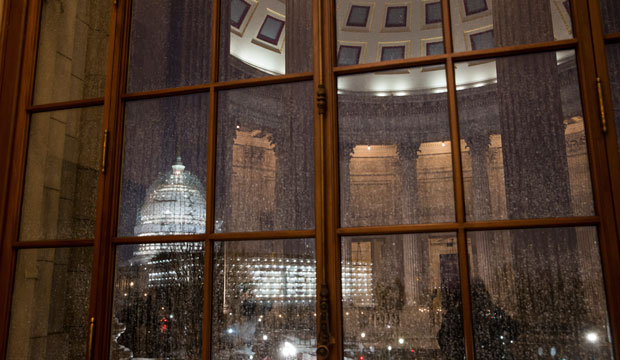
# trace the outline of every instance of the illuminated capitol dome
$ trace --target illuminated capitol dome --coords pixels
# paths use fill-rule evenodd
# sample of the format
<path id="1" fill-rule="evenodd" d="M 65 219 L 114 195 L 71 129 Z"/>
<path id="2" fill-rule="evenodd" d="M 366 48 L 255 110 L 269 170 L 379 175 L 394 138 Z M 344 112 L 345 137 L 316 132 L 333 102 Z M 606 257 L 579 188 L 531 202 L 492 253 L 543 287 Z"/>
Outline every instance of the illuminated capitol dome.
<path id="1" fill-rule="evenodd" d="M 144 202 L 138 213 L 134 234 L 138 236 L 177 235 L 199 234 L 205 232 L 205 226 L 206 212 L 204 187 L 196 176 L 186 170 L 179 155 L 170 171 L 164 174 L 149 187 Z M 161 252 L 168 251 L 172 244 L 141 244 L 134 256 L 151 258 Z M 202 242 L 193 244 L 197 250 L 202 250 Z"/>

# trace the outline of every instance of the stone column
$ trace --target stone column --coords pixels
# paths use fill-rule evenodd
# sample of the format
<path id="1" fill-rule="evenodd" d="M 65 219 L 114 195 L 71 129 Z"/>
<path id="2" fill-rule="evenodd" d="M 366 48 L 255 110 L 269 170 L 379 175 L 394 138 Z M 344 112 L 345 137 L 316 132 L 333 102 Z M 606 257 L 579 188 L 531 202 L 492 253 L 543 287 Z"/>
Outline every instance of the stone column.
<path id="1" fill-rule="evenodd" d="M 482 134 L 466 138 L 471 159 L 472 179 L 471 214 L 467 214 L 467 220 L 472 221 L 479 221 L 490 220 L 492 217 L 491 211 L 489 181 L 488 172 L 488 151 L 490 143 L 489 134 Z M 492 253 L 492 235 L 488 232 L 476 232 L 469 235 L 472 239 L 473 265 L 470 273 L 475 277 L 479 277 L 485 280 L 487 287 L 491 287 L 492 272 L 489 263 L 489 257 Z"/>
<path id="2" fill-rule="evenodd" d="M 192 84 L 197 81 L 209 81 L 208 74 L 210 70 L 210 55 L 211 19 L 211 2 L 203 0 L 185 0 L 174 2 L 170 8 L 170 17 L 168 34 L 169 44 L 167 62 L 167 83 L 171 85 L 179 83 L 186 85 Z M 222 14 L 228 13 L 230 6 L 222 6 Z M 201 15 L 200 21 L 196 21 L 196 13 Z M 224 32 L 230 29 L 223 29 Z M 225 19 L 230 19 L 230 15 Z"/>
<path id="3" fill-rule="evenodd" d="M 340 150 L 339 160 L 340 162 L 340 176 L 339 180 L 340 184 L 340 212 L 341 226 L 348 226 L 352 221 L 354 216 L 351 207 L 351 182 L 350 171 L 352 154 L 356 145 L 350 142 L 348 142 L 339 144 Z M 348 246 L 341 247 L 341 259 L 344 261 L 351 261 L 351 246 L 349 241 Z"/>
<path id="4" fill-rule="evenodd" d="M 310 103 L 304 100 L 311 98 L 311 87 L 300 86 L 295 88 L 295 93 L 288 88 L 282 88 L 281 96 L 274 103 L 275 107 L 287 103 L 285 108 L 281 109 L 277 117 L 277 128 L 273 129 L 272 139 L 276 156 L 275 215 L 275 229 L 310 229 L 314 227 L 314 158 L 313 123 L 309 115 L 312 111 Z M 277 108 L 272 111 L 277 112 Z"/>
<path id="5" fill-rule="evenodd" d="M 560 91 L 560 84 L 555 51 L 496 59 L 500 130 L 502 145 L 508 219 L 560 217 L 572 215 Z M 515 316 L 522 334 L 514 353 L 517 358 L 533 357 L 538 346 L 548 349 L 552 346 L 570 357 L 582 358 L 577 341 L 583 334 L 583 318 L 585 310 L 581 298 L 582 287 L 578 274 L 575 232 L 572 228 L 511 231 L 517 310 Z M 534 0 L 515 1 L 497 0 L 494 4 L 494 25 L 496 45 L 501 46 L 553 40 L 552 22 L 549 2 Z"/>
<path id="6" fill-rule="evenodd" d="M 340 208 L 341 226 L 346 226 L 351 223 L 354 217 L 354 213 L 352 208 L 351 189 L 352 186 L 350 173 L 352 156 L 354 149 L 356 145 L 350 142 L 340 144 L 340 153 L 339 157 L 340 165 Z"/>
<path id="7" fill-rule="evenodd" d="M 304 0 L 286 0 L 285 52 L 285 63 L 286 73 L 295 73 L 299 72 L 312 71 L 312 1 Z"/>
<path id="8" fill-rule="evenodd" d="M 219 220 L 223 221 L 222 228 L 223 232 L 231 231 L 233 227 L 233 215 L 232 211 L 233 207 L 233 148 L 236 137 L 236 130 L 231 126 L 226 127 L 220 126 L 217 133 L 218 141 L 217 150 L 218 154 L 216 164 L 216 171 L 215 194 L 216 198 L 215 205 L 215 221 Z M 223 118 L 228 112 L 223 110 L 219 116 L 222 120 L 221 125 L 229 124 Z"/>
<path id="9" fill-rule="evenodd" d="M 620 30 L 620 2 L 613 0 L 600 0 L 600 6 L 602 17 L 603 28 L 605 33 L 615 32 Z"/>
<path id="10" fill-rule="evenodd" d="M 428 248 L 426 243 L 420 239 L 420 236 L 415 234 L 404 234 L 402 237 L 402 247 L 405 302 L 406 305 L 414 305 L 420 303 L 420 293 L 422 292 L 420 279 L 422 274 L 426 269 L 428 262 Z M 419 205 L 417 199 L 418 190 L 417 181 L 417 161 L 420 142 L 412 143 L 406 142 L 397 144 L 397 149 L 401 166 L 402 198 L 402 224 L 414 224 L 419 222 L 418 211 Z"/>

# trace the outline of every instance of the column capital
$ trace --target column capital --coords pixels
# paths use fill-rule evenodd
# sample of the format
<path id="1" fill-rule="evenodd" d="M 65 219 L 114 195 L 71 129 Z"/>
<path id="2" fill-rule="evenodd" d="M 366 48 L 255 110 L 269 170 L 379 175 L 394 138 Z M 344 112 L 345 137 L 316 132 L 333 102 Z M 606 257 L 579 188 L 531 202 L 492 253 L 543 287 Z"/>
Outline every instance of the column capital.
<path id="1" fill-rule="evenodd" d="M 480 135 L 470 136 L 466 137 L 465 140 L 472 156 L 485 154 L 488 151 L 490 143 L 490 134 L 478 134 Z"/>
<path id="2" fill-rule="evenodd" d="M 418 141 L 414 142 L 397 142 L 397 152 L 399 155 L 400 160 L 406 160 L 404 159 L 413 160 L 417 159 L 421 143 L 422 142 Z"/>
<path id="3" fill-rule="evenodd" d="M 345 142 L 344 144 L 342 141 L 339 145 L 340 157 L 341 160 L 346 160 L 346 161 L 350 160 L 351 157 L 354 149 L 357 145 L 351 142 Z"/>

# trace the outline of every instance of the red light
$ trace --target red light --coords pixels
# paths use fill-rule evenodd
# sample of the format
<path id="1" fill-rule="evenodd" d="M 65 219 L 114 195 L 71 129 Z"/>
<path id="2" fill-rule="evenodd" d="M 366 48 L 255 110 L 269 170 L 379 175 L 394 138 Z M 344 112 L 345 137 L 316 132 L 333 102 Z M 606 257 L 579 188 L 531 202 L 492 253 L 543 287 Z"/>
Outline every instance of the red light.
<path id="1" fill-rule="evenodd" d="M 411 349 L 411 352 L 414 353 L 416 351 L 413 349 Z"/>
<path id="2" fill-rule="evenodd" d="M 362 356 L 360 356 L 360 360 L 364 360 L 364 357 Z"/>

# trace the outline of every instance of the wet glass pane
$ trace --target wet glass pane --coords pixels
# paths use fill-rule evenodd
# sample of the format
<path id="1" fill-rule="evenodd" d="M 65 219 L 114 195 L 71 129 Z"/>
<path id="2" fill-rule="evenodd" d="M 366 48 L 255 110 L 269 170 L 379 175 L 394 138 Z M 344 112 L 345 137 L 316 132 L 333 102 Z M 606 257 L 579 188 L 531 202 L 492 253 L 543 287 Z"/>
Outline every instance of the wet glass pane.
<path id="1" fill-rule="evenodd" d="M 608 63 L 609 79 L 610 83 L 612 100 L 614 109 L 614 121 L 616 128 L 616 132 L 618 143 L 620 145 L 620 44 L 611 44 L 606 46 L 607 59 Z"/>
<path id="2" fill-rule="evenodd" d="M 214 256 L 212 324 L 212 359 L 315 359 L 316 345 L 316 267 L 314 239 L 289 239 L 283 240 L 216 242 L 214 248 Z"/>
<path id="3" fill-rule="evenodd" d="M 443 54 L 443 47 L 439 48 L 435 44 L 443 43 L 442 16 L 441 2 L 437 0 L 424 0 L 420 1 L 395 3 L 381 2 L 368 2 L 356 0 L 336 0 L 337 52 L 337 66 L 351 65 Z M 358 56 L 354 58 L 346 58 L 342 56 L 353 51 L 357 52 Z"/>
<path id="4" fill-rule="evenodd" d="M 19 241 L 26 241 L 94 238 L 94 233 L 96 214 L 97 190 L 101 151 L 103 107 L 93 107 L 40 113 L 31 115 L 24 190 L 22 205 Z"/>
<path id="5" fill-rule="evenodd" d="M 92 248 L 88 247 L 70 248 L 30 249 L 18 251 L 13 292 L 7 354 L 6 359 L 47 359 L 58 358 L 60 353 L 63 359 L 76 360 L 85 358 L 89 323 L 89 303 L 92 257 Z"/>
<path id="6" fill-rule="evenodd" d="M 116 260 L 110 352 L 110 359 L 116 360 L 127 359 L 201 359 L 202 331 L 204 263 L 204 242 L 194 243 L 156 243 L 118 246 L 116 250 Z"/>
<path id="7" fill-rule="evenodd" d="M 559 228 L 473 232 L 467 233 L 470 264 L 472 310 L 476 359 L 612 359 L 608 321 L 603 284 L 597 233 L 595 227 Z"/>
<path id="8" fill-rule="evenodd" d="M 600 0 L 600 6 L 604 33 L 611 33 L 620 32 L 620 3 L 615 0 Z"/>
<path id="9" fill-rule="evenodd" d="M 120 204 L 119 236 L 181 235 L 205 233 L 206 207 L 205 203 L 209 94 L 199 94 L 131 102 L 126 105 L 122 184 Z"/>
<path id="10" fill-rule="evenodd" d="M 488 48 L 527 44 L 568 39 L 573 37 L 569 0 L 450 0 L 454 52 L 488 49 Z"/>
<path id="11" fill-rule="evenodd" d="M 574 50 L 534 54 L 457 64 L 455 69 L 460 133 L 465 144 L 462 157 L 467 218 L 473 220 L 544 218 L 594 215 L 593 200 L 579 84 Z"/>
<path id="12" fill-rule="evenodd" d="M 340 188 L 341 222 L 343 226 L 363 226 L 445 222 L 454 221 L 453 181 L 445 68 L 441 65 L 421 68 L 402 69 L 385 72 L 338 77 L 338 112 L 340 159 Z"/>
<path id="13" fill-rule="evenodd" d="M 225 91 L 219 92 L 217 136 L 216 185 L 215 213 L 216 231 L 255 231 L 309 229 L 314 228 L 314 130 L 312 82 L 294 83 Z"/>
<path id="14" fill-rule="evenodd" d="M 132 4 L 132 15 L 130 39 L 129 72 L 127 88 L 129 92 L 133 92 L 200 84 L 209 82 L 211 27 L 211 0 L 134 0 Z"/>
<path id="15" fill-rule="evenodd" d="M 219 81 L 234 80 L 312 71 L 313 58 L 312 43 L 312 1 L 292 0 L 221 0 Z"/>
<path id="16" fill-rule="evenodd" d="M 69 0 L 65 1 L 42 1 L 39 38 L 33 98 L 34 104 L 39 104 L 99 97 L 103 97 L 105 85 L 107 53 L 109 34 L 111 1 L 107 0 Z"/>
<path id="17" fill-rule="evenodd" d="M 435 233 L 431 234 L 411 234 L 353 237 L 343 237 L 341 244 L 342 266 L 342 285 L 344 348 L 344 359 L 463 359 L 465 355 L 461 306 L 456 233 Z"/>

